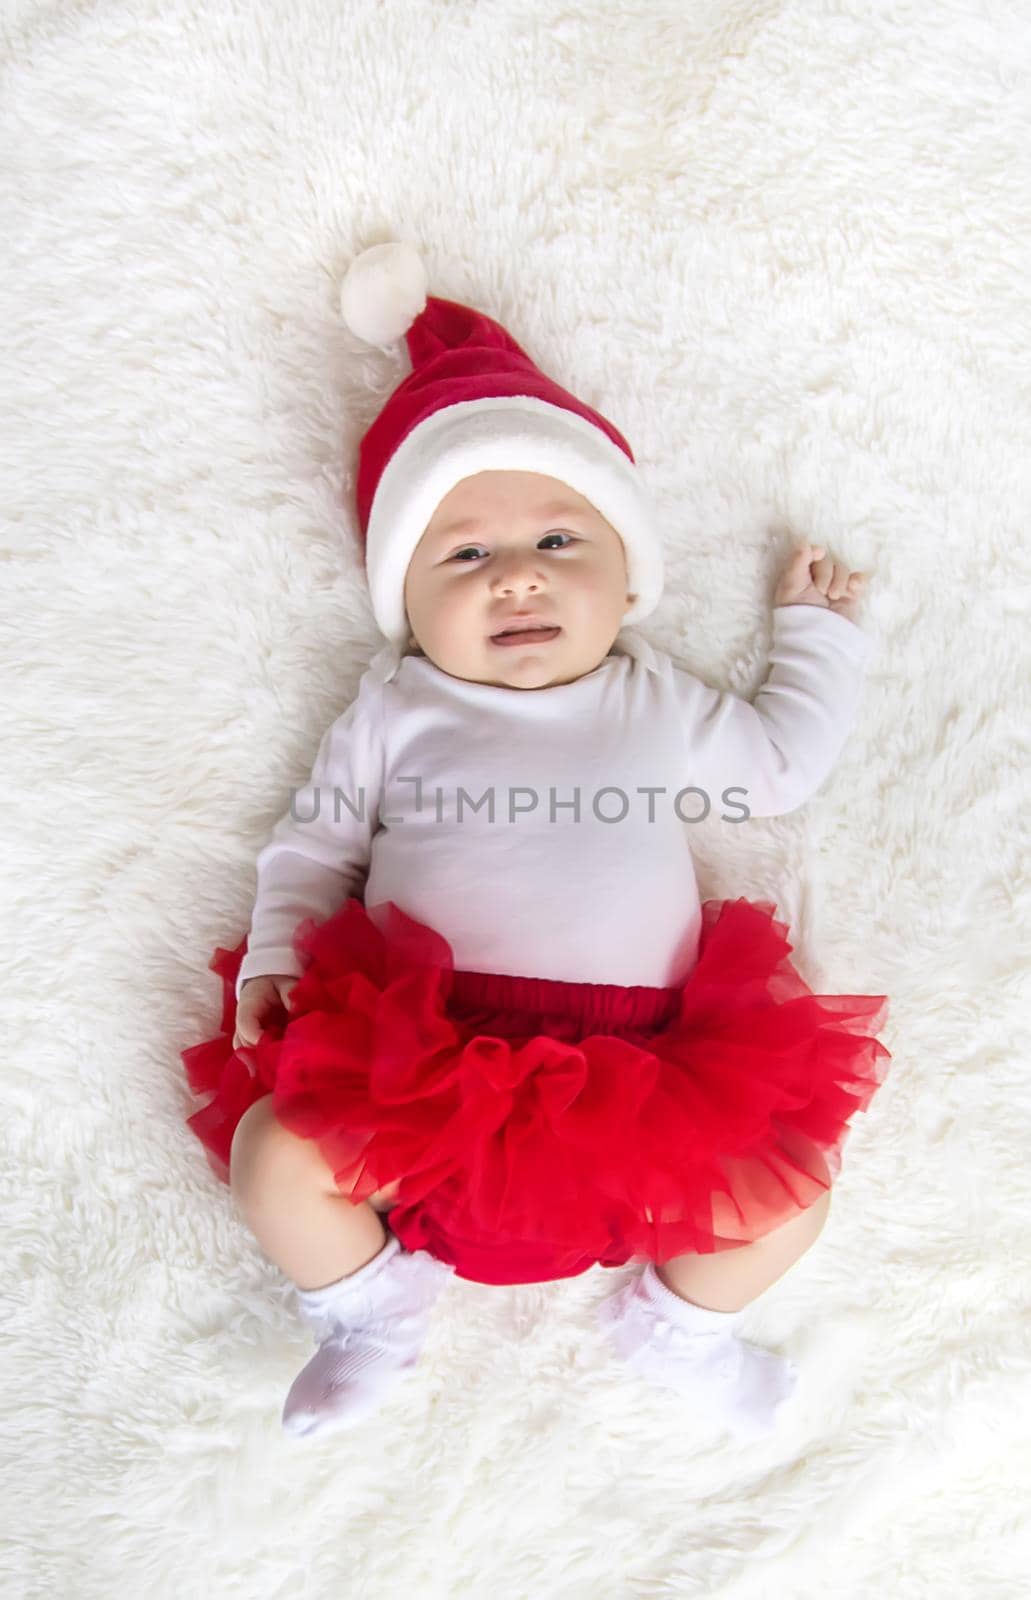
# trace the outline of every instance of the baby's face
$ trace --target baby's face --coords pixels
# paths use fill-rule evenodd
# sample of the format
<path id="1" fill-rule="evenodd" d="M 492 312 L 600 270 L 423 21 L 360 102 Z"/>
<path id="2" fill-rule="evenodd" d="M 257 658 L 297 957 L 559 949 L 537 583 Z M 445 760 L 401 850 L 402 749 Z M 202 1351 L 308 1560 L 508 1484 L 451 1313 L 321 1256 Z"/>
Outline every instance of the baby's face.
<path id="1" fill-rule="evenodd" d="M 461 480 L 438 505 L 410 561 L 403 596 L 413 641 L 436 666 L 458 679 L 531 690 L 572 682 L 603 662 L 635 597 L 628 594 L 625 550 L 617 532 L 590 503 L 557 478 L 526 471 L 485 471 Z M 551 640 L 529 636 L 513 644 L 497 644 L 494 638 L 501 630 L 531 623 L 512 614 L 521 612 L 560 630 Z"/>

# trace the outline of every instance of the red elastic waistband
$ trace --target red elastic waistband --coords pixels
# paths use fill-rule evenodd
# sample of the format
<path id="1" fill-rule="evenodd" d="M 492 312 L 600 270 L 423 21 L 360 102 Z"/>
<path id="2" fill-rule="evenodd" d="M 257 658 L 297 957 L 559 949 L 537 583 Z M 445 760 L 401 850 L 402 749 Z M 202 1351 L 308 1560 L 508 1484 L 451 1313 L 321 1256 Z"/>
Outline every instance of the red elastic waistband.
<path id="1" fill-rule="evenodd" d="M 680 990 L 675 987 L 665 988 L 579 983 L 511 975 L 456 970 L 452 972 L 451 1001 L 460 1006 L 474 1008 L 483 1007 L 501 1011 L 515 1010 L 533 1015 L 557 1015 L 574 1018 L 584 1026 L 644 1028 L 661 1025 L 670 1020 L 675 1010 Z"/>

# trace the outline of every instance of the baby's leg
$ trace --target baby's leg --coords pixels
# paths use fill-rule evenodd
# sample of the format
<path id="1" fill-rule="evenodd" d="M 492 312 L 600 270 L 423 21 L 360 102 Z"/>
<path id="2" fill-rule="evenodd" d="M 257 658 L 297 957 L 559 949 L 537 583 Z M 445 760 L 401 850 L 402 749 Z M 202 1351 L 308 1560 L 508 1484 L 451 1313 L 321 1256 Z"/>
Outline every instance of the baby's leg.
<path id="1" fill-rule="evenodd" d="M 336 1190 L 331 1170 L 314 1142 L 293 1134 L 274 1118 L 271 1094 L 257 1102 L 243 1115 L 233 1137 L 230 1155 L 230 1181 L 232 1193 L 264 1253 L 302 1290 L 321 1288 L 357 1271 L 381 1251 L 388 1239 L 380 1216 L 366 1200 L 355 1205 Z"/>
<path id="2" fill-rule="evenodd" d="M 794 1363 L 733 1336 L 744 1308 L 789 1269 L 815 1240 L 824 1225 L 831 1200 L 828 1190 L 812 1207 L 763 1239 L 738 1249 L 704 1255 L 692 1254 L 675 1257 L 658 1268 L 651 1262 L 641 1276 L 598 1307 L 598 1316 L 624 1357 L 643 1375 L 662 1386 L 682 1391 L 701 1410 L 720 1415 L 745 1433 L 767 1431 L 794 1389 L 798 1373 Z"/>
<path id="3" fill-rule="evenodd" d="M 283 1426 L 291 1433 L 307 1437 L 350 1426 L 373 1411 L 417 1363 L 428 1329 L 429 1312 L 453 1268 L 422 1251 L 406 1252 L 396 1237 L 388 1238 L 380 1217 L 369 1201 L 354 1204 L 336 1190 L 331 1170 L 314 1142 L 289 1133 L 273 1115 L 271 1095 L 249 1108 L 237 1127 L 230 1151 L 230 1185 L 247 1221 L 265 1253 L 295 1282 L 301 1314 L 316 1336 L 318 1349 L 291 1385 L 282 1413 Z M 373 1197 L 388 1210 L 390 1188 Z"/>
<path id="4" fill-rule="evenodd" d="M 731 1312 L 743 1309 L 789 1270 L 817 1239 L 826 1221 L 831 1201 L 829 1189 L 811 1206 L 784 1225 L 749 1245 L 733 1250 L 708 1254 L 689 1254 L 676 1257 L 655 1269 L 664 1285 L 682 1298 L 700 1307 L 722 1312 Z"/>

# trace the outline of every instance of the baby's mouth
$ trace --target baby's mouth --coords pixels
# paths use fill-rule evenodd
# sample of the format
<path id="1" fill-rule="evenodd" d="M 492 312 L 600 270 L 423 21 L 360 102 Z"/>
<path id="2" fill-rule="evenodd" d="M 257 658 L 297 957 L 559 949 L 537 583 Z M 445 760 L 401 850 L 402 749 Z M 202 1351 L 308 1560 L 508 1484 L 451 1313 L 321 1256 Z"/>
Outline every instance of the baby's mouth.
<path id="1" fill-rule="evenodd" d="M 490 641 L 496 645 L 512 647 L 522 642 L 529 644 L 549 642 L 561 633 L 561 628 L 534 625 L 523 628 L 512 628 L 490 637 Z"/>

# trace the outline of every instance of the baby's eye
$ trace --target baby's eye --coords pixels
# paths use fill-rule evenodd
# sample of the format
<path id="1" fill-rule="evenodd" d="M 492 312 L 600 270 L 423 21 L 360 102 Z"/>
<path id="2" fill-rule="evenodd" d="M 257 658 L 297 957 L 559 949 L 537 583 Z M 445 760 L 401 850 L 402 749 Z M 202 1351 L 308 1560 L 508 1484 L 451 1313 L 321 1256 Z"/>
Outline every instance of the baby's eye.
<path id="1" fill-rule="evenodd" d="M 571 542 L 575 542 L 573 536 L 563 532 L 554 532 L 544 536 L 538 543 L 542 543 L 548 539 L 566 538 Z M 451 560 L 456 560 L 465 555 L 467 551 L 483 548 L 476 546 L 468 546 L 455 553 Z M 556 548 L 563 549 L 568 547 L 563 545 Z"/>

